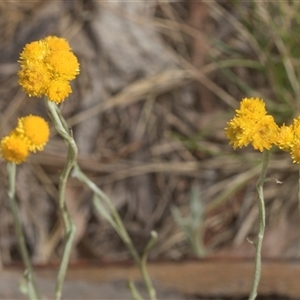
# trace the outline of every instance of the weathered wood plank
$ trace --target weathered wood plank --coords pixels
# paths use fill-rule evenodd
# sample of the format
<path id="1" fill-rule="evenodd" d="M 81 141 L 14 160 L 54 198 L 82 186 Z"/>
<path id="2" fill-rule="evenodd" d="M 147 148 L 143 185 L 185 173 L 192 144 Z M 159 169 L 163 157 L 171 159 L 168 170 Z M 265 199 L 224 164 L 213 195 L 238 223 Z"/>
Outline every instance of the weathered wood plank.
<path id="1" fill-rule="evenodd" d="M 187 295 L 191 300 L 195 295 L 216 296 L 244 296 L 248 294 L 252 284 L 253 266 L 253 261 L 249 260 L 223 259 L 208 259 L 200 261 L 193 260 L 182 262 L 158 262 L 149 264 L 149 271 L 152 277 L 159 288 L 158 296 L 161 300 L 162 295 L 159 294 L 167 290 L 172 291 L 178 295 Z M 117 282 L 125 282 L 130 278 L 136 281 L 140 280 L 139 270 L 133 265 L 129 264 L 102 264 L 98 263 L 92 264 L 84 264 L 86 263 L 71 267 L 68 273 L 68 290 L 73 283 L 73 291 L 79 288 L 78 295 L 82 294 L 81 289 L 90 285 L 102 287 L 106 284 L 114 285 Z M 300 261 L 268 261 L 263 262 L 262 276 L 259 291 L 259 295 L 281 295 L 290 297 L 296 299 L 300 299 L 300 286 L 299 282 L 300 274 Z M 39 279 L 53 281 L 56 273 L 56 269 L 52 267 L 43 267 L 38 269 L 38 275 Z M 5 284 L 8 277 L 12 279 L 15 275 L 14 283 L 17 283 L 16 278 L 21 275 L 20 270 L 13 270 L 11 269 L 0 272 L 0 290 L 2 291 L 1 285 Z"/>

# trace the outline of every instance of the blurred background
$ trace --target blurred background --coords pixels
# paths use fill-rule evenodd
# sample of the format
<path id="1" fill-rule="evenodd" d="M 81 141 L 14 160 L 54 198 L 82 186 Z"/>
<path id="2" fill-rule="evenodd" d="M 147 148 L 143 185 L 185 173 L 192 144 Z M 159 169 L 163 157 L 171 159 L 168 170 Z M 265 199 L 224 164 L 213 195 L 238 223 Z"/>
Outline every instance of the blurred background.
<path id="1" fill-rule="evenodd" d="M 246 148 L 234 151 L 224 136 L 224 128 L 243 97 L 263 97 L 270 114 L 274 115 L 278 124 L 290 124 L 291 119 L 299 114 L 300 96 L 299 74 L 300 68 L 300 14 L 300 1 L 271 2 L 251 1 L 96 1 L 90 0 L 38 1 L 0 1 L 0 137 L 8 134 L 15 126 L 18 117 L 28 114 L 39 114 L 49 119 L 42 99 L 30 98 L 19 88 L 17 75 L 19 54 L 27 43 L 52 35 L 67 38 L 81 65 L 80 75 L 72 83 L 73 92 L 60 108 L 73 131 L 79 150 L 79 164 L 89 177 L 109 195 L 119 212 L 138 250 L 142 252 L 149 239 L 150 230 L 156 230 L 159 235 L 158 244 L 150 253 L 150 260 L 183 260 L 194 257 L 218 257 L 253 258 L 254 248 L 246 241 L 247 237 L 254 239 L 258 229 L 255 185 L 260 169 L 261 153 Z M 28 247 L 34 264 L 58 263 L 62 250 L 63 225 L 59 217 L 57 206 L 57 190 L 60 171 L 63 167 L 66 156 L 65 144 L 52 128 L 50 141 L 44 151 L 31 156 L 27 162 L 18 167 L 17 182 L 17 196 Z M 274 149 L 268 174 L 284 184 L 266 183 L 265 188 L 267 228 L 262 257 L 296 259 L 300 256 L 299 221 L 297 206 L 298 169 L 292 162 L 289 156 Z M 116 262 L 131 259 L 128 252 L 115 232 L 92 208 L 92 193 L 71 177 L 67 190 L 67 203 L 77 227 L 75 243 L 71 261 L 94 260 Z M 0 159 L 0 257 L 3 265 L 9 265 L 20 260 L 7 197 L 6 163 Z"/>

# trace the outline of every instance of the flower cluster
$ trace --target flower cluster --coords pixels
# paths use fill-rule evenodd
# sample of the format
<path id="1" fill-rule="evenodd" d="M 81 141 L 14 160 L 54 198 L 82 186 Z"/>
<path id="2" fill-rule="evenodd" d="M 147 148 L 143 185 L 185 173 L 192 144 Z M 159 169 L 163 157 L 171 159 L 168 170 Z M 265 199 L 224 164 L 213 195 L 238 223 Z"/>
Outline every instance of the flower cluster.
<path id="1" fill-rule="evenodd" d="M 265 107 L 265 103 L 261 99 L 257 98 L 246 98 L 241 101 L 240 109 L 236 110 L 236 114 L 233 119 L 228 122 L 228 126 L 225 130 L 225 134 L 229 139 L 234 148 L 246 146 L 250 143 L 252 144 L 253 148 L 262 151 L 265 149 L 270 149 L 277 139 L 279 131 L 279 127 L 277 126 L 273 117 L 267 114 Z"/>
<path id="2" fill-rule="evenodd" d="M 72 91 L 70 83 L 79 73 L 79 64 L 77 59 L 71 50 L 69 44 L 65 39 L 53 36 L 49 36 L 41 40 L 32 42 L 26 45 L 21 53 L 19 62 L 21 66 L 21 70 L 18 72 L 19 82 L 25 92 L 30 96 L 40 97 L 44 95 L 57 104 L 61 103 Z"/>
<path id="3" fill-rule="evenodd" d="M 294 119 L 292 124 L 289 126 L 283 125 L 279 127 L 272 116 L 267 114 L 264 101 L 258 98 L 244 98 L 240 104 L 240 109 L 237 109 L 235 116 L 226 124 L 228 125 L 225 129 L 225 134 L 232 144 L 234 149 L 244 147 L 251 143 L 254 149 L 261 151 L 265 149 L 269 150 L 274 144 L 282 150 L 290 152 L 292 158 L 294 163 L 300 163 L 300 117 Z"/>
<path id="4" fill-rule="evenodd" d="M 295 118 L 290 126 L 282 125 L 279 136 L 278 140 L 277 145 L 282 150 L 290 152 L 292 158 L 294 163 L 300 163 L 300 117 L 296 118 Z"/>
<path id="5" fill-rule="evenodd" d="M 11 131 L 9 135 L 3 138 L 0 143 L 0 147 L 1 153 L 3 157 L 6 161 L 11 162 L 18 164 L 23 163 L 31 152 L 42 151 L 49 138 L 50 133 L 48 124 L 42 117 L 30 115 L 18 119 L 18 123 L 15 129 Z"/>

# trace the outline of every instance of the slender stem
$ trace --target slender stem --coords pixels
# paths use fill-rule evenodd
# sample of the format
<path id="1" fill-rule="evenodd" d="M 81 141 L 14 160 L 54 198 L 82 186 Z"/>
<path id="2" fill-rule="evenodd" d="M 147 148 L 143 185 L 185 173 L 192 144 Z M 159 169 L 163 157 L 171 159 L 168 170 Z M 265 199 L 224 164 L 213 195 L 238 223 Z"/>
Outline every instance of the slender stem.
<path id="1" fill-rule="evenodd" d="M 156 293 L 146 267 L 146 262 L 147 254 L 150 248 L 145 250 L 143 258 L 141 258 L 136 249 L 130 237 L 127 232 L 125 227 L 117 211 L 112 203 L 105 193 L 102 192 L 81 170 L 76 161 L 76 155 L 72 159 L 68 159 L 68 163 L 71 160 L 70 168 L 66 171 L 69 174 L 71 168 L 73 168 L 72 175 L 77 178 L 88 186 L 94 193 L 98 197 L 94 197 L 93 203 L 97 210 L 110 222 L 121 238 L 131 254 L 138 266 L 141 272 L 149 294 L 151 300 L 156 300 Z M 47 106 L 54 124 L 59 124 L 55 126 L 57 130 L 69 144 L 69 150 L 72 149 L 72 144 L 76 145 L 72 137 L 68 133 L 67 124 L 64 119 L 57 107 L 53 105 L 49 101 L 45 101 Z M 108 216 L 108 215 L 100 201 L 100 198 L 105 203 L 112 217 Z M 154 237 L 152 236 L 148 245 L 146 248 L 150 247 L 154 242 Z M 61 177 L 65 178 L 64 174 L 64 170 Z M 58 296 L 55 300 L 59 300 Z M 58 280 L 61 284 L 63 282 Z M 76 149 L 76 153 L 77 155 L 77 147 Z M 64 187 L 62 184 L 62 188 Z M 137 295 L 135 292 L 135 296 Z"/>
<path id="2" fill-rule="evenodd" d="M 202 227 L 199 226 L 199 227 L 195 229 L 193 227 L 192 229 L 190 241 L 192 249 L 194 253 L 197 257 L 201 258 L 207 255 L 203 242 L 203 232 Z"/>
<path id="3" fill-rule="evenodd" d="M 16 235 L 22 259 L 24 263 L 27 270 L 24 274 L 26 274 L 26 281 L 28 281 L 30 286 L 27 288 L 29 298 L 35 300 L 40 298 L 35 278 L 33 273 L 33 269 L 31 264 L 30 259 L 26 245 L 22 227 L 19 216 L 18 210 L 18 206 L 16 202 L 15 195 L 15 191 L 16 169 L 16 165 L 13 163 L 8 163 L 7 166 L 9 186 L 8 194 L 13 218 Z"/>
<path id="4" fill-rule="evenodd" d="M 56 300 L 60 300 L 62 296 L 62 292 L 63 284 L 67 270 L 71 252 L 72 248 L 73 241 L 75 236 L 76 228 L 74 223 L 68 211 L 65 198 L 65 194 L 67 182 L 70 172 L 76 161 L 77 155 L 77 147 L 75 142 L 72 136 L 67 130 L 61 120 L 60 112 L 59 111 L 54 103 L 46 100 L 45 103 L 47 107 L 54 126 L 58 132 L 64 139 L 68 145 L 68 151 L 66 163 L 64 168 L 60 175 L 59 186 L 59 207 L 63 221 L 65 229 L 66 235 L 62 259 L 59 270 L 56 283 Z"/>
<path id="5" fill-rule="evenodd" d="M 128 287 L 132 295 L 134 300 L 143 300 L 142 296 L 140 294 L 136 288 L 133 281 L 131 280 L 129 280 L 128 283 Z"/>
<path id="6" fill-rule="evenodd" d="M 250 295 L 248 299 L 253 300 L 257 297 L 257 291 L 261 275 L 261 255 L 262 243 L 264 235 L 265 227 L 265 208 L 263 190 L 263 185 L 266 180 L 266 174 L 269 162 L 270 152 L 266 150 L 263 153 L 262 167 L 260 175 L 256 185 L 258 201 L 259 215 L 259 230 L 256 243 L 252 243 L 255 247 L 256 251 L 255 256 L 255 267 L 253 283 L 252 288 Z"/>
<path id="7" fill-rule="evenodd" d="M 151 300 L 155 300 L 156 298 L 156 291 L 153 286 L 152 283 L 152 281 L 149 275 L 147 268 L 147 260 L 149 251 L 152 249 L 157 242 L 158 237 L 156 232 L 154 231 L 151 232 L 151 237 L 148 243 L 145 248 L 141 261 L 140 268 L 145 284 L 147 288 L 150 299 Z"/>
<path id="8" fill-rule="evenodd" d="M 118 233 L 127 247 L 135 261 L 139 266 L 140 264 L 140 257 L 133 244 L 117 211 L 107 195 L 100 189 L 98 188 L 96 184 L 89 179 L 81 170 L 77 163 L 76 163 L 73 169 L 72 175 L 88 186 L 100 199 L 102 199 L 107 206 L 111 214 L 116 227 L 118 228 Z M 100 200 L 96 198 L 95 198 L 93 202 L 97 204 L 94 206 L 98 209 L 100 205 L 96 203 Z"/>
<path id="9" fill-rule="evenodd" d="M 125 227 L 117 211 L 108 196 L 94 183 L 83 173 L 76 162 L 73 169 L 72 175 L 88 186 L 98 197 L 94 197 L 94 205 L 101 215 L 104 216 L 103 211 L 103 207 L 101 203 L 100 204 L 100 199 L 105 203 L 109 210 L 112 217 L 109 221 L 114 223 L 113 227 L 114 227 L 128 249 L 130 253 L 134 259 L 140 270 L 148 292 L 149 296 L 151 300 L 156 300 L 156 293 L 154 288 L 150 277 L 147 270 L 146 264 L 147 256 L 149 251 L 153 246 L 157 239 L 157 234 L 152 233 L 151 238 L 145 250 L 142 259 L 136 249 L 130 237 L 127 232 Z"/>

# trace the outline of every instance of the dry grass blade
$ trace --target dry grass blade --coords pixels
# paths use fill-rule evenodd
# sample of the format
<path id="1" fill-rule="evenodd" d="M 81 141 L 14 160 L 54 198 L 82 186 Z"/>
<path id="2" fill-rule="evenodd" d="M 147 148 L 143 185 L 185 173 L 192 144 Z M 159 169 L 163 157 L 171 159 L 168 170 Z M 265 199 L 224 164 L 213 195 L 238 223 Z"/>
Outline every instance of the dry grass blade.
<path id="1" fill-rule="evenodd" d="M 123 170 L 114 172 L 113 174 L 102 177 L 102 184 L 109 184 L 113 182 L 135 176 L 139 176 L 143 174 L 164 172 L 169 173 L 169 172 L 183 174 L 198 171 L 201 167 L 201 163 L 195 162 L 173 162 L 171 163 L 162 162 L 158 163 L 154 163 L 146 164 L 139 166 L 134 166 L 130 168 Z"/>
<path id="2" fill-rule="evenodd" d="M 120 107 L 124 108 L 146 98 L 149 94 L 154 96 L 162 94 L 174 89 L 182 86 L 194 79 L 187 70 L 169 70 L 164 72 L 163 72 L 145 79 L 140 80 L 131 84 L 116 95 L 94 106 L 76 114 L 70 118 L 67 119 L 68 125 L 73 126 L 93 116 L 104 112 L 113 108 Z"/>
<path id="3" fill-rule="evenodd" d="M 287 48 L 282 38 L 278 29 L 274 23 L 273 18 L 269 12 L 270 6 L 260 2 L 256 1 L 257 9 L 259 15 L 261 19 L 270 30 L 271 35 L 276 45 L 279 52 L 285 68 L 287 75 L 294 92 L 296 99 L 300 99 L 300 88 L 299 79 L 296 74 L 294 67 L 291 60 L 291 54 Z"/>
<path id="4" fill-rule="evenodd" d="M 217 2 L 213 0 L 214 1 L 209 1 L 208 4 L 216 14 L 222 17 L 223 17 L 230 22 L 233 27 L 234 28 L 240 32 L 240 33 L 250 45 L 254 48 L 257 55 L 261 64 L 265 64 L 267 60 L 267 57 L 261 47 L 257 41 L 256 37 L 236 18 L 229 12 L 225 9 Z"/>

